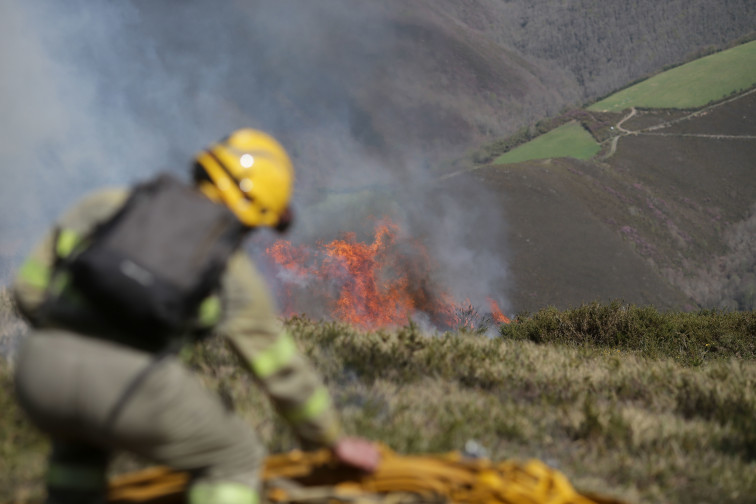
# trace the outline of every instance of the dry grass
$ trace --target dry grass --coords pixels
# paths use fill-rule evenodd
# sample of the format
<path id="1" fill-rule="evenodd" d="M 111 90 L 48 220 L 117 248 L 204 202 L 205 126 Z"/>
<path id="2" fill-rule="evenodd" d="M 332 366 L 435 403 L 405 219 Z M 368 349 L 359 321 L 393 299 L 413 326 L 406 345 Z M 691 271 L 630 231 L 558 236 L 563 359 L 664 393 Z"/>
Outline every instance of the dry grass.
<path id="1" fill-rule="evenodd" d="M 586 328 L 581 338 L 575 320 L 601 319 L 602 306 L 592 306 L 573 312 L 544 312 L 520 321 L 519 325 L 538 324 L 544 332 L 538 343 L 503 330 L 503 338 L 462 331 L 439 334 L 423 333 L 413 324 L 394 330 L 364 332 L 347 325 L 294 318 L 287 322 L 299 345 L 324 376 L 339 409 L 347 431 L 383 441 L 401 453 L 420 453 L 460 450 L 469 439 L 477 440 L 494 460 L 538 458 L 561 470 L 579 489 L 613 495 L 634 502 L 686 503 L 695 502 L 749 503 L 756 491 L 756 368 L 753 357 L 733 347 L 723 348 L 715 358 L 693 363 L 660 344 L 650 357 L 631 345 L 597 341 Z M 260 431 L 274 452 L 293 448 L 293 440 L 221 340 L 212 339 L 187 351 L 187 362 L 199 372 L 202 379 Z M 2 405 L 4 412 L 0 441 L 3 451 L 0 486 L 0 501 L 24 488 L 36 489 L 31 483 L 39 474 L 44 443 L 23 421 L 7 392 L 10 385 L 6 367 L 2 367 Z M 733 340 L 750 341 L 754 313 L 730 314 L 703 312 L 698 327 L 741 327 L 730 332 Z M 543 319 L 551 317 L 572 321 L 572 341 L 554 339 Z M 676 314 L 659 314 L 655 326 L 668 328 L 684 319 Z M 648 324 L 646 342 L 667 337 L 665 330 L 654 332 L 654 324 Z M 705 351 L 707 342 L 690 337 L 687 344 Z M 114 470 L 132 467 L 136 462 L 121 458 Z M 636 316 L 647 309 L 616 307 Z M 595 322 L 604 332 L 612 333 L 610 324 Z"/>
<path id="2" fill-rule="evenodd" d="M 15 349 L 20 338 L 27 331 L 27 326 L 18 315 L 16 310 L 12 302 L 9 291 L 5 288 L 0 287 L 0 356 L 8 356 L 15 353 Z"/>
<path id="3" fill-rule="evenodd" d="M 362 332 L 345 325 L 294 319 L 288 322 L 302 349 L 309 354 L 328 381 L 348 431 L 384 441 L 398 451 L 408 453 L 436 452 L 461 449 L 470 438 L 484 445 L 493 459 L 538 457 L 562 471 L 582 490 L 606 493 L 635 502 L 748 502 L 756 490 L 756 365 L 752 359 L 723 354 L 698 365 L 657 349 L 655 358 L 643 357 L 643 353 L 594 342 L 587 336 L 574 344 L 554 343 L 538 344 L 520 339 L 492 338 L 467 332 L 425 335 L 412 325 L 394 331 Z M 258 398 L 250 399 L 248 386 L 226 362 L 229 376 L 213 375 L 211 382 L 234 400 L 241 412 L 262 429 L 273 450 L 287 450 L 293 443 L 285 428 L 258 410 Z M 719 316 L 724 322 L 734 315 L 701 313 L 703 327 Z M 693 339 L 688 343 L 705 351 L 707 343 Z"/>

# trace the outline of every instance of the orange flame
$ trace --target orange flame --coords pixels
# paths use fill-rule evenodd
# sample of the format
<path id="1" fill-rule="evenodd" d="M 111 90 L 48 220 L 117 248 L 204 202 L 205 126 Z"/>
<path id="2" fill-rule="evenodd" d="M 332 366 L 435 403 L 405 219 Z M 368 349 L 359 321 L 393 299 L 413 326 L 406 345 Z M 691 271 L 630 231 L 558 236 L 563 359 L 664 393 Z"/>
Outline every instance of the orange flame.
<path id="1" fill-rule="evenodd" d="M 407 324 L 411 316 L 418 312 L 425 312 L 438 327 L 475 329 L 481 318 L 468 299 L 461 305 L 453 302 L 452 297 L 433 283 L 432 278 L 433 262 L 422 245 L 415 241 L 400 238 L 399 226 L 384 218 L 376 224 L 372 243 L 357 242 L 355 233 L 346 233 L 342 238 L 326 243 L 318 242 L 315 247 L 295 246 L 284 240 L 279 240 L 265 250 L 278 267 L 280 277 L 283 283 L 283 311 L 288 317 L 296 313 L 296 297 L 293 291 L 297 285 L 304 285 L 327 303 L 329 312 L 333 318 L 367 328 Z M 496 309 L 491 317 L 499 324 L 509 320 L 491 300 Z"/>
<path id="2" fill-rule="evenodd" d="M 363 326 L 379 326 L 405 323 L 416 306 L 408 291 L 409 281 L 406 271 L 388 271 L 395 262 L 395 257 L 389 252 L 395 241 L 397 229 L 395 225 L 389 222 L 382 222 L 376 227 L 374 241 L 370 244 L 356 242 L 354 233 L 349 233 L 341 240 L 336 240 L 324 246 L 325 256 L 323 275 L 342 279 L 342 289 L 335 303 L 335 316 L 341 320 Z"/>
<path id="3" fill-rule="evenodd" d="M 487 298 L 491 311 L 491 315 L 494 321 L 499 324 L 511 324 L 511 319 L 502 313 L 502 312 L 495 300 L 491 298 Z"/>

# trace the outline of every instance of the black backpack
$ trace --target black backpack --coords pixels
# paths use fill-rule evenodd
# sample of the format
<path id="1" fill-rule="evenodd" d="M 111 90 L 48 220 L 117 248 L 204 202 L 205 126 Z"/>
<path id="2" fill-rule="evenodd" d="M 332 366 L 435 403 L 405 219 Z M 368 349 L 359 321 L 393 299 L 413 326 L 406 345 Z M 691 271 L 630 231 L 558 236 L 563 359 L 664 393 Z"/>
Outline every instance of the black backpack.
<path id="1" fill-rule="evenodd" d="M 142 338 L 171 335 L 185 331 L 195 322 L 199 304 L 217 288 L 229 257 L 237 249 L 248 230 L 226 206 L 212 202 L 194 188 L 169 175 L 163 175 L 135 187 L 122 207 L 109 219 L 96 227 L 81 247 L 59 266 L 70 271 L 73 287 L 84 295 L 88 303 L 110 321 Z"/>

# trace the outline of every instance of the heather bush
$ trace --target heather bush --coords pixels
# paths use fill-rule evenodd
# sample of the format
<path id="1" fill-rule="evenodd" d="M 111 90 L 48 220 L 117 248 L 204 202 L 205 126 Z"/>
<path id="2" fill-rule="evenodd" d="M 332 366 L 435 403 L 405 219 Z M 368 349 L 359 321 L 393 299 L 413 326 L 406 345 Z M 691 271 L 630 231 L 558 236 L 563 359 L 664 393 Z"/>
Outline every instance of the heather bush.
<path id="1" fill-rule="evenodd" d="M 739 312 L 708 310 L 690 313 L 680 312 L 661 312 L 652 306 L 629 306 L 616 301 L 608 304 L 594 303 L 563 311 L 548 307 L 534 314 L 519 317 L 516 324 L 501 327 L 501 336 L 506 339 L 527 340 L 539 343 L 561 344 L 571 346 L 588 346 L 630 351 L 647 358 L 668 358 L 687 366 L 695 366 L 711 360 L 721 360 L 735 357 L 751 360 L 756 358 L 756 341 L 747 335 L 756 334 L 756 315 L 753 311 Z"/>

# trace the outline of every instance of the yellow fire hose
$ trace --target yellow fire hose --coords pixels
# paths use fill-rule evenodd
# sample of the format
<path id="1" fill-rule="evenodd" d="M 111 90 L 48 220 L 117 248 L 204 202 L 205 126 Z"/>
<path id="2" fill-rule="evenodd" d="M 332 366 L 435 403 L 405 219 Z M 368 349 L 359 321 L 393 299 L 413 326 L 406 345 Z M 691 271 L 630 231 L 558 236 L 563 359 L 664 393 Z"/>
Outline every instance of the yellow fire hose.
<path id="1" fill-rule="evenodd" d="M 507 461 L 494 463 L 487 459 L 469 459 L 456 452 L 438 455 L 403 456 L 381 445 L 382 457 L 381 464 L 375 473 L 366 475 L 338 464 L 329 451 L 304 452 L 296 451 L 268 457 L 262 476 L 264 499 L 271 503 L 298 503 L 327 504 L 343 502 L 373 502 L 383 504 L 441 503 L 480 504 L 623 504 L 619 501 L 609 498 L 578 493 L 564 475 L 537 460 L 520 463 Z M 183 495 L 189 480 L 188 474 L 160 467 L 156 467 L 117 477 L 111 481 L 108 498 L 109 503 L 179 504 L 183 502 Z"/>

